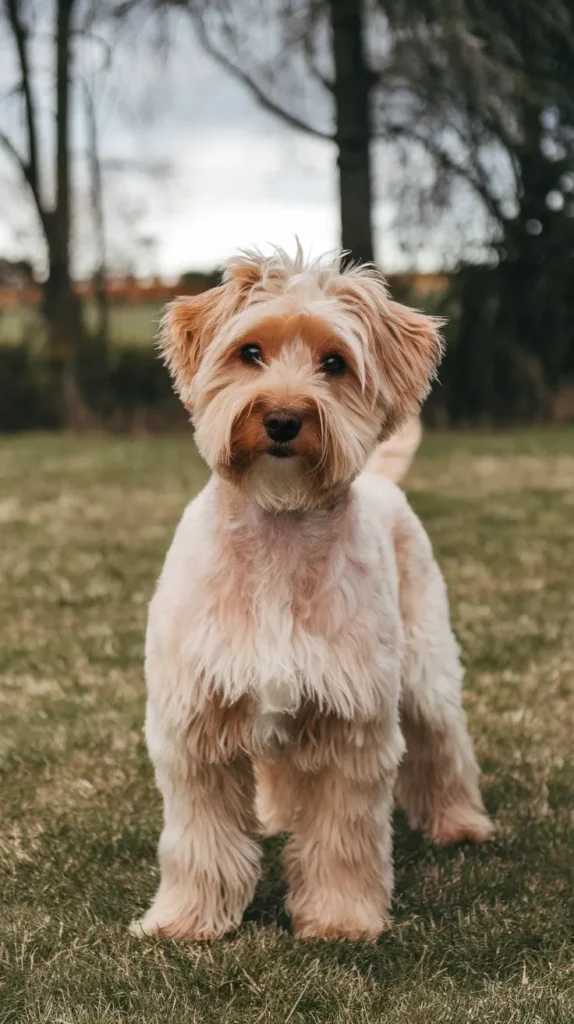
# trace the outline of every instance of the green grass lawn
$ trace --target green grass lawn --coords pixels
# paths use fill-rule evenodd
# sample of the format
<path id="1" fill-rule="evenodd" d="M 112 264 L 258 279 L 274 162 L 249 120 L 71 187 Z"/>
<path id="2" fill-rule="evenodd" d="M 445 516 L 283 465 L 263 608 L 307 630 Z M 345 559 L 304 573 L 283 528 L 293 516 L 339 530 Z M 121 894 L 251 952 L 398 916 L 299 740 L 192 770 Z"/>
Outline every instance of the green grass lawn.
<path id="1" fill-rule="evenodd" d="M 396 818 L 394 925 L 376 946 L 293 942 L 282 907 L 283 883 L 277 860 L 281 840 L 266 841 L 265 877 L 240 932 L 216 945 L 203 946 L 134 939 L 126 925 L 146 907 L 157 882 L 155 854 L 161 810 L 141 734 L 145 696 L 141 668 L 146 606 L 172 532 L 185 503 L 206 477 L 190 439 L 131 440 L 24 437 L 0 440 L 1 573 L 0 626 L 0 1022 L 179 1024 L 327 1024 L 460 1024 L 471 1022 L 538 1024 L 574 1021 L 574 430 L 428 438 L 408 482 L 413 503 L 427 525 L 450 586 L 454 620 L 468 668 L 466 705 L 484 775 L 485 800 L 498 825 L 497 840 L 483 847 L 436 850 Z"/>

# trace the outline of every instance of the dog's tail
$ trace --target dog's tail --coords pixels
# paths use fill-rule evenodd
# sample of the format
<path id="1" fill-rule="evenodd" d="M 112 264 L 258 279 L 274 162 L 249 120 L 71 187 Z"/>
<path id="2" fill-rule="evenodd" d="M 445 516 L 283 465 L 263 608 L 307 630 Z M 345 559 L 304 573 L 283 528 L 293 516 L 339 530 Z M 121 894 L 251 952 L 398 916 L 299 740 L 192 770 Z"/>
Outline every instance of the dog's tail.
<path id="1" fill-rule="evenodd" d="M 393 435 L 377 447 L 368 460 L 364 472 L 375 473 L 398 483 L 403 480 L 409 469 L 422 437 L 422 428 L 419 416 L 413 416 Z"/>

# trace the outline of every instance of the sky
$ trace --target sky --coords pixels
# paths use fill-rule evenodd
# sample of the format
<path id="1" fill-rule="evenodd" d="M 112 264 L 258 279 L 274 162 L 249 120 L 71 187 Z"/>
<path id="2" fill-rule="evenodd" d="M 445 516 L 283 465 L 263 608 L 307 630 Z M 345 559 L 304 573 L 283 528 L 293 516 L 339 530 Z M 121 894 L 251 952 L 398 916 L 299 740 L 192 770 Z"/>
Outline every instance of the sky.
<path id="1" fill-rule="evenodd" d="M 202 51 L 197 41 L 190 34 L 183 53 L 175 54 L 166 67 L 166 94 L 148 124 L 134 125 L 124 140 L 127 157 L 150 149 L 173 168 L 166 187 L 148 191 L 149 208 L 141 230 L 159 240 L 152 255 L 164 276 L 171 276 L 189 268 L 211 269 L 239 248 L 277 244 L 291 249 L 296 234 L 306 250 L 318 254 L 340 245 L 337 200 L 336 151 L 334 145 L 293 129 L 259 106 L 249 91 Z M 401 257 L 384 229 L 391 212 L 387 204 L 379 202 L 375 211 L 378 255 L 396 263 Z M 112 119 L 104 141 L 110 153 L 122 150 L 122 128 Z"/>
<path id="2" fill-rule="evenodd" d="M 159 64 L 147 39 L 139 45 L 130 38 L 118 47 L 112 73 L 95 75 L 99 57 L 95 50 L 81 55 L 78 62 L 87 81 L 95 82 L 101 150 L 108 170 L 105 174 L 108 254 L 111 265 L 173 279 L 186 269 L 213 269 L 239 248 L 277 244 L 291 249 L 297 235 L 306 250 L 317 255 L 339 245 L 335 146 L 297 131 L 259 107 L 251 93 L 205 54 L 189 29 L 183 29 L 168 57 Z M 0 153 L 0 188 L 4 180 L 4 203 L 0 203 L 0 253 L 15 257 L 33 256 L 41 265 L 41 249 L 31 209 L 17 183 L 13 167 Z M 77 92 L 74 125 L 77 228 L 75 251 L 76 274 L 88 274 L 93 251 L 91 229 L 83 212 L 86 188 L 84 124 Z M 374 213 L 376 256 L 385 271 L 404 269 L 413 261 L 403 255 L 392 230 L 393 206 L 384 196 L 384 177 L 380 153 L 376 153 L 378 196 Z M 435 270 L 438 259 L 431 243 L 417 253 L 416 270 Z M 14 106 L 0 106 L 0 126 L 17 132 Z M 46 102 L 42 122 L 44 153 L 50 153 L 51 115 Z M 168 169 L 158 176 L 134 169 L 141 162 Z M 36 55 L 37 67 L 49 66 L 40 38 Z M 10 81 L 10 61 L 1 61 L 4 85 Z M 38 94 L 47 95 L 47 82 L 38 77 Z"/>

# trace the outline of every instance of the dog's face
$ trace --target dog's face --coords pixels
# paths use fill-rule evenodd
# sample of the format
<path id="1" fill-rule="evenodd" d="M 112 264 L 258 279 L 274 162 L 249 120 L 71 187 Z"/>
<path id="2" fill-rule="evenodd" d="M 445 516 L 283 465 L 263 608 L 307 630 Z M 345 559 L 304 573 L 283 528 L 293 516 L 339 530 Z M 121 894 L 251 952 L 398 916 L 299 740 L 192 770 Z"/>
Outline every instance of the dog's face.
<path id="1" fill-rule="evenodd" d="M 370 267 L 341 271 L 338 263 L 304 265 L 299 252 L 294 261 L 280 252 L 269 258 L 250 253 L 229 263 L 224 284 L 197 297 L 177 299 L 167 310 L 161 336 L 162 349 L 183 402 L 192 414 L 198 447 L 211 468 L 252 495 L 262 506 L 276 511 L 313 508 L 346 487 L 359 472 L 378 441 L 390 435 L 417 406 L 426 393 L 441 353 L 438 322 L 389 300 L 383 279 Z"/>

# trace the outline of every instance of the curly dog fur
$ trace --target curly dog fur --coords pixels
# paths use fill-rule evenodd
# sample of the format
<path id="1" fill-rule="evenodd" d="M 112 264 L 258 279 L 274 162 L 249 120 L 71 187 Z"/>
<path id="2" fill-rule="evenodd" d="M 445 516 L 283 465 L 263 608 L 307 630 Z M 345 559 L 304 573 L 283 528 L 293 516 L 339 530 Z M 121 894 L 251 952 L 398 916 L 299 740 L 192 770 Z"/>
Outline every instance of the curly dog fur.
<path id="1" fill-rule="evenodd" d="M 461 702 L 462 669 L 450 624 L 446 590 L 425 531 L 392 478 L 403 472 L 419 439 L 417 412 L 441 356 L 439 322 L 390 300 L 381 276 L 371 267 L 342 267 L 339 257 L 306 263 L 299 249 L 293 260 L 279 249 L 270 258 L 248 251 L 229 262 L 223 285 L 197 297 L 177 299 L 165 313 L 162 348 L 182 399 L 192 415 L 198 447 L 214 473 L 206 487 L 188 506 L 177 530 L 150 607 L 146 649 L 147 705 L 146 736 L 164 806 L 164 825 L 159 846 L 161 882 L 153 904 L 133 931 L 189 940 L 218 938 L 239 925 L 261 870 L 256 830 L 291 832 L 283 857 L 289 885 L 288 905 L 296 937 L 373 939 L 387 926 L 392 891 L 391 814 L 395 799 L 405 808 L 411 824 L 439 843 L 486 839 L 493 829 L 480 800 L 477 768 Z"/>

